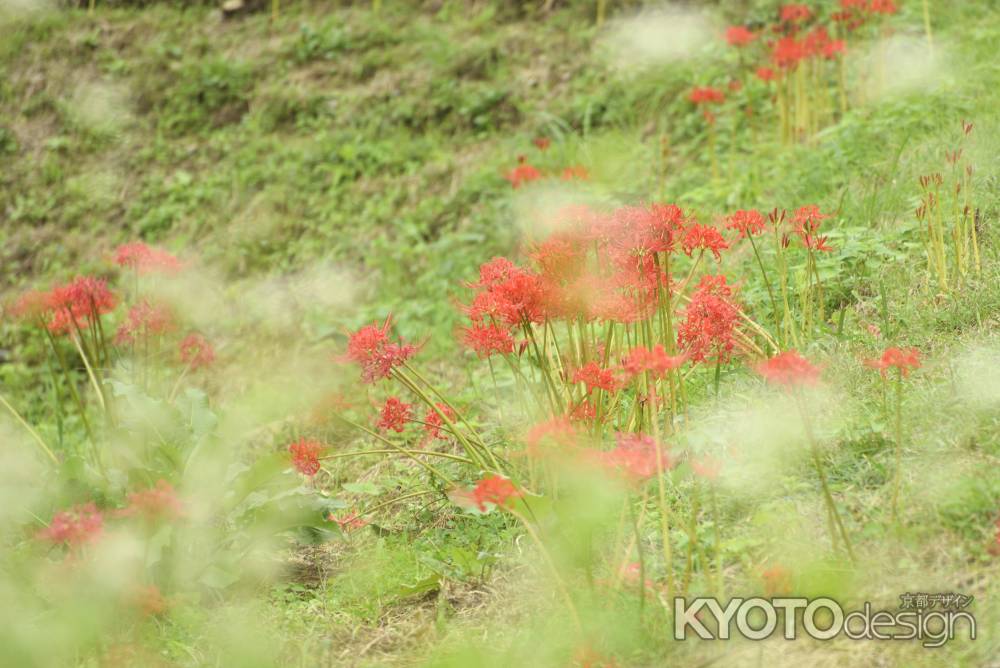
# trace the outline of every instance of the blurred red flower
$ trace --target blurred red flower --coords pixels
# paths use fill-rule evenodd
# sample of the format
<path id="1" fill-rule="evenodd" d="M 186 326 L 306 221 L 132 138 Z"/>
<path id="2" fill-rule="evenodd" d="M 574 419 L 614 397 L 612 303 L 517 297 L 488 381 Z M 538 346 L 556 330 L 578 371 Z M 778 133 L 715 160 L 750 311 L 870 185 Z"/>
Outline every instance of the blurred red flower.
<path id="1" fill-rule="evenodd" d="M 288 445 L 288 448 L 294 468 L 304 475 L 311 477 L 316 475 L 319 471 L 321 467 L 319 457 L 325 446 L 318 441 L 310 439 L 302 438 Z"/>
<path id="2" fill-rule="evenodd" d="M 169 308 L 160 304 L 153 304 L 146 300 L 142 300 L 133 306 L 128 312 L 124 321 L 118 329 L 115 338 L 115 343 L 119 345 L 134 344 L 138 340 L 160 335 L 172 330 L 176 327 L 173 315 Z"/>
<path id="3" fill-rule="evenodd" d="M 726 40 L 730 45 L 740 47 L 748 45 L 756 39 L 757 35 L 744 26 L 737 25 L 728 27 L 725 34 Z"/>
<path id="4" fill-rule="evenodd" d="M 696 105 L 709 104 L 716 104 L 724 102 L 725 96 L 723 92 L 713 87 L 705 86 L 707 87 L 696 87 L 691 90 L 688 97 L 690 101 Z"/>
<path id="5" fill-rule="evenodd" d="M 146 274 L 154 272 L 175 273 L 182 269 L 182 264 L 178 258 L 166 251 L 149 246 L 142 242 L 130 242 L 117 247 L 115 251 L 115 264 L 133 269 L 140 274 Z"/>
<path id="6" fill-rule="evenodd" d="M 103 528 L 103 516 L 92 501 L 56 513 L 47 527 L 38 533 L 38 538 L 57 544 L 63 544 L 71 548 L 75 548 L 94 541 L 100 534 Z"/>
<path id="7" fill-rule="evenodd" d="M 199 333 L 189 333 L 179 344 L 179 355 L 182 363 L 188 365 L 193 369 L 211 365 L 215 360 L 216 355 L 214 349 L 208 341 Z"/>
<path id="8" fill-rule="evenodd" d="M 884 377 L 890 368 L 897 368 L 902 377 L 908 377 L 910 369 L 918 369 L 921 365 L 919 349 L 911 348 L 902 349 L 894 347 L 890 347 L 885 350 L 881 358 L 865 360 L 865 365 L 876 370 L 877 368 Z"/>
<path id="9" fill-rule="evenodd" d="M 116 513 L 121 517 L 140 517 L 149 522 L 177 519 L 184 515 L 183 505 L 177 496 L 174 489 L 167 481 L 160 479 L 154 486 L 148 489 L 128 494 L 128 505 Z"/>
<path id="10" fill-rule="evenodd" d="M 470 493 L 471 499 L 478 509 L 484 513 L 487 509 L 487 504 L 503 507 L 507 506 L 512 499 L 522 496 L 522 492 L 508 479 L 495 474 L 491 474 L 481 479 Z"/>
<path id="11" fill-rule="evenodd" d="M 587 388 L 587 394 L 591 393 L 595 389 L 601 389 L 608 392 L 615 392 L 618 388 L 618 383 L 612 369 L 602 369 L 596 361 L 592 361 L 575 370 L 572 379 L 572 383 L 584 383 Z"/>
<path id="12" fill-rule="evenodd" d="M 441 415 L 443 413 L 449 420 L 453 422 L 457 419 L 457 415 L 451 407 L 443 403 L 436 403 L 437 411 L 430 407 L 427 411 L 424 418 L 424 430 L 428 433 L 429 437 L 440 439 L 446 439 L 447 435 L 440 430 L 446 425 Z"/>
<path id="13" fill-rule="evenodd" d="M 804 358 L 795 350 L 787 350 L 757 365 L 756 371 L 770 383 L 790 388 L 797 386 L 814 386 L 819 384 L 821 369 L 813 365 Z"/>
<path id="14" fill-rule="evenodd" d="M 508 172 L 504 178 L 509 181 L 514 189 L 521 187 L 522 185 L 542 178 L 542 174 L 538 169 L 526 162 L 525 156 L 518 156 L 518 166 Z"/>

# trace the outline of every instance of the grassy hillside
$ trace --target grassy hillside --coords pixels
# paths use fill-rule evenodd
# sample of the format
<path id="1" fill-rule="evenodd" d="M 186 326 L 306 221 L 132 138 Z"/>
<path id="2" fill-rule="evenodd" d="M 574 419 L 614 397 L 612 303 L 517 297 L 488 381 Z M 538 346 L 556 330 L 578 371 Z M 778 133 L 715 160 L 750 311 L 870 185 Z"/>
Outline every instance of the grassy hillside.
<path id="1" fill-rule="evenodd" d="M 285 2 L 276 21 L 263 12 L 227 19 L 211 7 L 101 7 L 93 11 L 0 7 L 0 225 L 5 317 L 0 328 L 0 391 L 66 465 L 57 472 L 4 474 L 4 546 L 16 564 L 0 585 L 61 634 L 51 653 L 10 614 L 9 659 L 29 666 L 62 660 L 88 665 L 691 665 L 991 665 L 1000 649 L 995 520 L 1000 509 L 1000 226 L 1000 60 L 1000 9 L 992 2 L 932 3 L 933 47 L 927 47 L 921 1 L 908 2 L 844 60 L 852 104 L 840 111 L 833 91 L 815 105 L 822 125 L 802 141 L 779 141 L 772 91 L 750 76 L 728 91 L 729 109 L 710 125 L 688 99 L 693 85 L 724 85 L 746 66 L 720 36 L 728 24 L 762 25 L 776 16 L 776 2 L 721 2 L 676 13 L 640 15 L 611 3 L 611 19 L 598 28 L 590 3 L 556 3 L 553 10 L 495 2 L 383 3 L 310 2 Z M 569 487 L 585 528 L 608 540 L 612 564 L 581 566 L 552 481 L 518 454 L 534 413 L 524 410 L 518 372 L 483 362 L 455 341 L 479 266 L 497 254 L 526 261 L 524 241 L 540 234 L 536 214 L 569 202 L 633 205 L 671 201 L 709 225 L 737 209 L 790 210 L 813 204 L 828 215 L 823 230 L 836 252 L 816 256 L 822 317 L 786 340 L 757 266 L 774 276 L 781 253 L 736 242 L 710 268 L 684 258 L 676 275 L 715 272 L 729 276 L 748 319 L 820 363 L 830 385 L 816 413 L 825 469 L 864 563 L 855 567 L 815 548 L 826 544 L 824 506 L 811 463 L 772 444 L 789 441 L 794 404 L 760 395 L 753 353 L 744 364 L 691 367 L 683 417 L 665 423 L 683 470 L 670 476 L 669 502 Z M 353 396 L 365 425 L 386 397 L 328 362 L 342 357 L 347 333 L 392 314 L 394 335 L 416 342 L 427 374 L 461 406 L 474 406 L 470 427 L 500 449 L 539 493 L 542 534 L 572 589 L 591 643 L 580 642 L 526 522 L 503 513 L 466 514 L 440 496 L 404 496 L 435 479 L 409 460 L 332 459 L 321 476 L 274 498 L 313 494 L 334 509 L 376 508 L 365 528 L 279 539 L 273 552 L 248 551 L 175 593 L 154 623 L 118 624 L 110 606 L 89 626 L 83 592 L 71 605 L 27 585 L 40 516 L 92 497 L 109 509 L 125 501 L 149 442 L 194 443 L 216 429 L 225 448 L 192 485 L 187 449 L 142 473 L 150 484 L 162 475 L 178 486 L 274 490 L 257 465 L 281 469 L 289 441 L 314 435 L 338 450 L 386 447 L 326 416 L 332 390 Z M 37 332 L 11 315 L 17 295 L 80 275 L 119 276 L 110 260 L 116 246 L 137 239 L 166 248 L 194 268 L 178 289 L 200 329 L 218 336 L 224 372 L 163 377 L 164 401 L 106 356 L 115 401 L 167 416 L 136 440 L 127 420 L 101 428 L 96 416 L 105 399 L 89 366 L 76 362 L 61 376 Z M 773 594 L 775 564 L 789 568 L 796 592 L 891 602 L 908 590 L 974 594 L 980 638 L 929 651 L 912 642 L 671 642 L 667 609 L 635 582 L 671 579 L 664 541 L 696 593 Z M 947 156 L 962 147 L 981 267 L 945 290 L 937 286 L 926 250 L 920 176 L 954 173 Z M 894 415 L 894 386 L 860 364 L 889 346 L 916 346 L 923 359 Z M 738 472 L 717 487 L 690 473 L 690 461 L 709 451 Z M 106 439 L 126 463 L 101 480 L 81 462 Z M 521 157 L 553 178 L 515 189 L 507 178 Z M 906 463 L 900 520 L 886 518 L 900 456 Z M 619 547 L 636 554 L 643 570 L 628 577 L 615 569 Z M 905 416 L 906 446 L 898 456 L 895 416 Z M 13 418 L 2 435 L 12 443 L 27 440 Z M 471 486 L 477 477 L 456 465 L 445 473 Z M 98 433 L 68 406 L 71 389 Z M 620 403 L 642 419 L 639 391 Z M 558 179 L 572 165 L 585 168 L 587 179 Z M 811 269 L 797 256 L 789 272 L 811 276 Z M 775 353 L 752 331 L 761 359 Z M 157 551 L 179 538 L 156 534 Z M 37 478 L 46 498 L 26 495 Z M 443 456 L 469 454 L 453 442 Z M 675 525 L 660 532 L 669 505 Z"/>

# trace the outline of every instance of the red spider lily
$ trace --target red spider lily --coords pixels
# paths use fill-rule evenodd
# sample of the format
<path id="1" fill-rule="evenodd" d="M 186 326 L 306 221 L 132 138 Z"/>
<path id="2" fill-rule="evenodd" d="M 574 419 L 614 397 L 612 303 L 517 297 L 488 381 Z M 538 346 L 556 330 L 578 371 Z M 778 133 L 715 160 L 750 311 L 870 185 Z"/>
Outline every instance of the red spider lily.
<path id="1" fill-rule="evenodd" d="M 700 224 L 693 224 L 686 229 L 682 243 L 682 249 L 690 257 L 695 249 L 710 250 L 717 261 L 721 259 L 720 251 L 728 248 L 728 244 L 718 230 L 714 227 Z"/>
<path id="2" fill-rule="evenodd" d="M 546 137 L 535 137 L 532 142 L 539 150 L 543 151 L 547 150 L 551 144 L 551 140 Z"/>
<path id="3" fill-rule="evenodd" d="M 822 50 L 823 57 L 827 59 L 832 59 L 846 51 L 846 43 L 842 40 L 831 40 L 831 41 L 823 45 Z"/>
<path id="4" fill-rule="evenodd" d="M 618 388 L 618 382 L 612 369 L 602 369 L 596 361 L 591 361 L 575 371 L 572 378 L 572 382 L 577 383 L 585 383 L 588 395 L 595 389 L 601 389 L 607 392 L 615 392 Z"/>
<path id="5" fill-rule="evenodd" d="M 480 282 L 471 286 L 481 290 L 473 299 L 467 310 L 470 319 L 475 323 L 490 319 L 497 319 L 510 326 L 517 326 L 531 322 L 542 322 L 544 318 L 544 289 L 540 276 L 520 268 L 504 258 L 495 258 L 480 267 Z"/>
<path id="6" fill-rule="evenodd" d="M 723 92 L 713 87 L 705 86 L 707 87 L 696 87 L 691 90 L 688 97 L 690 101 L 696 105 L 709 104 L 719 104 L 725 101 L 725 96 Z"/>
<path id="7" fill-rule="evenodd" d="M 864 364 L 871 368 L 879 370 L 884 377 L 890 368 L 896 368 L 902 377 L 907 377 L 911 369 L 919 369 L 921 365 L 919 349 L 911 348 L 902 349 L 894 347 L 890 347 L 885 350 L 881 358 L 865 360 Z"/>
<path id="8" fill-rule="evenodd" d="M 630 377 L 649 371 L 653 376 L 658 378 L 663 376 L 668 372 L 681 366 L 687 359 L 686 355 L 669 356 L 662 344 L 658 344 L 650 350 L 642 346 L 638 346 L 629 351 L 622 361 L 622 368 Z"/>
<path id="9" fill-rule="evenodd" d="M 538 265 L 545 279 L 556 282 L 564 282 L 580 276 L 585 267 L 586 242 L 574 232 L 556 234 L 543 241 L 534 244 L 531 249 L 529 255 L 533 262 Z"/>
<path id="10" fill-rule="evenodd" d="M 750 210 L 739 210 L 730 215 L 726 219 L 726 228 L 737 230 L 739 234 L 740 239 L 759 234 L 765 230 L 765 220 L 763 214 L 756 210 L 752 209 Z"/>
<path id="11" fill-rule="evenodd" d="M 596 417 L 596 407 L 587 398 L 584 401 L 572 409 L 568 417 L 572 422 L 586 422 L 594 420 Z"/>
<path id="12" fill-rule="evenodd" d="M 794 67 L 807 56 L 807 51 L 804 44 L 795 39 L 793 36 L 786 36 L 774 42 L 771 49 L 771 59 L 775 66 L 782 69 L 789 69 Z"/>
<path id="13" fill-rule="evenodd" d="M 773 81 L 776 77 L 774 70 L 768 67 L 759 67 L 755 72 L 755 76 L 760 80 L 766 82 Z"/>
<path id="14" fill-rule="evenodd" d="M 156 585 L 148 585 L 134 588 L 131 593 L 130 600 L 131 605 L 138 609 L 139 613 L 145 617 L 154 617 L 162 614 L 167 611 L 168 606 L 167 599 L 163 597 L 163 594 Z"/>
<path id="15" fill-rule="evenodd" d="M 136 587 L 132 593 L 131 602 L 143 616 L 151 617 L 163 614 L 168 609 L 168 605 L 167 601 L 159 589 L 156 585 L 149 585 Z"/>
<path id="16" fill-rule="evenodd" d="M 572 664 L 573 668 L 619 668 L 619 665 L 615 659 L 603 655 L 591 647 L 585 645 L 575 651 L 572 660 Z"/>
<path id="17" fill-rule="evenodd" d="M 988 549 L 989 553 L 995 556 L 1000 556 L 1000 518 L 995 523 L 996 533 L 993 542 Z"/>
<path id="18" fill-rule="evenodd" d="M 92 501 L 56 513 L 48 526 L 37 534 L 38 538 L 48 541 L 54 544 L 63 544 L 73 549 L 96 540 L 103 528 L 103 516 Z"/>
<path id="19" fill-rule="evenodd" d="M 493 474 L 481 479 L 469 493 L 470 499 L 481 512 L 486 512 L 489 504 L 498 507 L 506 507 L 514 499 L 524 495 L 509 479 Z"/>
<path id="20" fill-rule="evenodd" d="M 115 251 L 115 263 L 123 267 L 131 268 L 141 274 L 146 274 L 155 272 L 176 273 L 182 268 L 182 263 L 178 258 L 166 251 L 149 246 L 142 242 L 132 242 L 118 246 Z"/>
<path id="21" fill-rule="evenodd" d="M 341 530 L 347 532 L 366 526 L 369 522 L 357 513 L 352 512 L 343 514 L 339 517 L 334 515 L 333 513 L 329 513 L 327 517 L 329 521 L 337 523 Z"/>
<path id="22" fill-rule="evenodd" d="M 577 445 L 583 435 L 568 417 L 562 416 L 549 419 L 532 426 L 524 436 L 524 441 L 528 448 L 528 454 L 535 455 L 541 454 L 541 448 L 543 444 L 565 449 Z"/>
<path id="23" fill-rule="evenodd" d="M 711 480 L 717 480 L 722 467 L 722 461 L 710 456 L 700 459 L 692 459 L 690 463 L 693 471 L 696 475 Z"/>
<path id="24" fill-rule="evenodd" d="M 677 336 L 678 348 L 686 353 L 693 362 L 703 362 L 712 360 L 725 364 L 730 358 L 735 344 L 734 340 L 740 309 L 733 301 L 731 287 L 727 285 L 725 277 L 721 275 L 716 276 L 708 275 L 703 277 L 693 294 L 685 312 L 685 317 L 678 327 Z"/>
<path id="25" fill-rule="evenodd" d="M 380 417 L 376 427 L 385 431 L 392 430 L 399 433 L 404 431 L 406 423 L 412 420 L 412 414 L 413 404 L 403 402 L 398 397 L 390 396 L 386 401 L 380 412 Z"/>
<path id="26" fill-rule="evenodd" d="M 542 178 L 542 174 L 538 169 L 526 162 L 525 156 L 518 156 L 518 166 L 507 173 L 504 178 L 508 180 L 514 189 L 521 187 L 522 185 Z"/>
<path id="27" fill-rule="evenodd" d="M 319 471 L 321 467 L 319 458 L 325 446 L 317 440 L 302 438 L 288 445 L 288 448 L 294 468 L 304 475 L 311 477 L 316 475 Z"/>
<path id="28" fill-rule="evenodd" d="M 656 443 L 651 436 L 640 434 L 623 434 L 619 433 L 616 437 L 616 447 L 610 451 L 596 453 L 597 461 L 607 469 L 622 476 L 627 480 L 634 483 L 642 482 L 656 475 L 659 469 L 666 470 L 672 467 L 673 463 L 662 449 L 658 465 Z"/>
<path id="29" fill-rule="evenodd" d="M 589 180 L 589 172 L 586 167 L 579 165 L 572 165 L 564 168 L 561 174 L 561 179 L 565 181 L 576 180 L 582 180 L 584 181 Z"/>
<path id="30" fill-rule="evenodd" d="M 811 363 L 794 350 L 787 350 L 757 365 L 756 370 L 765 380 L 773 384 L 790 388 L 798 386 L 814 386 L 819 384 L 821 369 Z"/>
<path id="31" fill-rule="evenodd" d="M 445 424 L 439 412 L 444 414 L 448 419 L 453 422 L 457 419 L 457 415 L 451 407 L 443 403 L 436 403 L 437 411 L 431 408 L 429 408 L 424 417 L 424 429 L 427 433 L 429 437 L 439 439 L 447 439 L 446 433 L 442 432 L 442 428 Z"/>
<path id="32" fill-rule="evenodd" d="M 190 333 L 178 344 L 179 356 L 182 363 L 194 369 L 210 365 L 215 361 L 216 355 L 215 350 L 207 340 L 199 333 Z"/>
<path id="33" fill-rule="evenodd" d="M 818 231 L 821 221 L 828 217 L 820 212 L 819 207 L 815 205 L 809 205 L 800 208 L 794 213 L 793 222 L 795 229 L 795 233 L 799 236 L 806 248 L 816 251 L 833 252 L 833 248 L 827 245 L 827 236 L 816 236 Z"/>
<path id="34" fill-rule="evenodd" d="M 50 318 L 46 327 L 54 334 L 63 334 L 76 329 L 84 329 L 103 315 L 113 310 L 117 304 L 117 297 L 108 287 L 104 280 L 91 277 L 78 277 L 69 283 L 54 288 L 48 295 Z"/>
<path id="35" fill-rule="evenodd" d="M 801 4 L 789 4 L 781 7 L 780 14 L 780 21 L 784 23 L 800 23 L 809 19 L 812 15 L 812 11 L 807 5 Z"/>
<path id="36" fill-rule="evenodd" d="M 776 565 L 761 572 L 761 579 L 763 580 L 765 592 L 769 596 L 789 594 L 791 587 L 791 574 L 787 569 L 780 565 Z"/>
<path id="37" fill-rule="evenodd" d="M 871 13 L 876 14 L 890 15 L 898 12 L 898 8 L 893 0 L 870 0 L 866 9 Z"/>
<path id="38" fill-rule="evenodd" d="M 742 88 L 742 82 L 737 79 L 731 79 L 727 85 L 728 89 L 732 92 L 739 92 Z"/>
<path id="39" fill-rule="evenodd" d="M 474 322 L 472 326 L 463 330 L 463 343 L 476 352 L 479 357 L 487 358 L 495 354 L 509 354 L 513 352 L 514 341 L 509 330 L 501 327 L 494 323 L 487 324 Z"/>
<path id="40" fill-rule="evenodd" d="M 176 326 L 173 315 L 170 309 L 164 305 L 152 304 L 146 300 L 142 300 L 133 306 L 127 314 L 126 318 L 117 331 L 114 341 L 119 345 L 134 344 L 137 340 L 160 335 L 173 330 Z"/>
<path id="41" fill-rule="evenodd" d="M 129 494 L 128 499 L 128 505 L 116 513 L 122 517 L 141 517 L 148 522 L 177 519 L 184 515 L 183 505 L 177 496 L 173 487 L 166 481 L 160 478 L 154 487 Z"/>
<path id="42" fill-rule="evenodd" d="M 740 47 L 746 46 L 755 40 L 757 35 L 744 26 L 730 26 L 726 31 L 725 38 L 729 45 Z"/>
<path id="43" fill-rule="evenodd" d="M 388 331 L 392 321 L 390 315 L 380 328 L 374 324 L 365 326 L 349 336 L 346 357 L 361 366 L 363 382 L 372 383 L 388 376 L 398 366 L 406 362 L 418 349 L 411 344 L 389 342 Z"/>
<path id="44" fill-rule="evenodd" d="M 11 308 L 11 312 L 14 317 L 22 320 L 31 321 L 43 321 L 49 316 L 52 309 L 52 301 L 50 292 L 35 290 L 29 290 L 21 295 L 14 303 Z"/>

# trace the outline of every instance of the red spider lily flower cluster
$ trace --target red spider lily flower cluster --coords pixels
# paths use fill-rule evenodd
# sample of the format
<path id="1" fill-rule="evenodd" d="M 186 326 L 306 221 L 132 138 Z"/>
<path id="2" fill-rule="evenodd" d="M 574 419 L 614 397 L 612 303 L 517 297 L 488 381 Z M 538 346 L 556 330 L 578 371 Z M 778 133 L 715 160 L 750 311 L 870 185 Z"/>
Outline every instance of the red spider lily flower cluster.
<path id="1" fill-rule="evenodd" d="M 713 227 L 699 224 L 693 224 L 686 229 L 682 243 L 682 247 L 685 253 L 690 256 L 696 250 L 707 250 L 711 252 L 717 261 L 721 259 L 720 252 L 728 248 L 728 244 L 717 229 Z"/>
<path id="2" fill-rule="evenodd" d="M 819 207 L 815 205 L 808 205 L 800 208 L 795 212 L 793 219 L 795 233 L 799 236 L 806 248 L 815 251 L 831 252 L 835 250 L 827 244 L 827 236 L 817 236 L 821 221 L 828 217 L 820 212 Z"/>
<path id="3" fill-rule="evenodd" d="M 204 367 L 210 365 L 215 361 L 216 355 L 215 351 L 211 344 L 199 333 L 189 333 L 179 344 L 179 357 L 181 362 L 193 369 Z"/>
<path id="4" fill-rule="evenodd" d="M 757 235 L 763 232 L 765 228 L 765 220 L 763 214 L 756 210 L 739 210 L 726 217 L 726 228 L 736 230 L 740 239 Z"/>
<path id="5" fill-rule="evenodd" d="M 725 38 L 729 45 L 739 47 L 746 46 L 752 42 L 757 38 L 757 34 L 753 32 L 744 26 L 737 26 L 728 27 L 725 34 Z"/>
<path id="6" fill-rule="evenodd" d="M 896 368 L 902 377 L 907 377 L 910 371 L 921 366 L 919 351 L 915 348 L 910 348 L 902 349 L 894 347 L 890 347 L 885 350 L 881 358 L 866 360 L 865 365 L 871 368 L 879 370 L 884 377 L 890 368 Z"/>
<path id="7" fill-rule="evenodd" d="M 146 300 L 141 300 L 128 311 L 125 321 L 120 325 L 115 337 L 115 342 L 120 345 L 127 344 L 133 344 L 148 337 L 161 335 L 174 329 L 176 325 L 172 312 L 168 307 L 158 304 L 153 304 Z"/>
<path id="8" fill-rule="evenodd" d="M 144 616 L 149 617 L 160 615 L 167 611 L 168 607 L 167 601 L 160 590 L 156 585 L 138 586 L 132 593 L 131 602 L 136 609 Z"/>
<path id="9" fill-rule="evenodd" d="M 309 477 L 315 476 L 319 471 L 321 467 L 319 458 L 325 448 L 323 444 L 318 441 L 310 439 L 303 438 L 290 444 L 288 448 L 294 468 L 302 474 Z"/>
<path id="10" fill-rule="evenodd" d="M 656 443 L 651 436 L 640 434 L 618 434 L 616 440 L 616 447 L 610 451 L 596 453 L 596 459 L 603 467 L 617 475 L 621 476 L 628 482 L 636 483 L 644 481 L 654 476 L 661 470 L 667 470 L 672 467 L 673 463 L 661 447 L 659 457 Z"/>
<path id="11" fill-rule="evenodd" d="M 572 383 L 583 383 L 586 387 L 587 395 L 597 389 L 603 390 L 607 392 L 614 392 L 619 388 L 619 384 L 617 380 L 613 369 L 602 369 L 600 365 L 593 361 L 586 364 L 575 371 L 572 378 Z"/>
<path id="12" fill-rule="evenodd" d="M 689 219 L 679 207 L 671 204 L 653 204 L 645 206 L 626 206 L 604 213 L 585 207 L 570 207 L 557 214 L 559 230 L 547 239 L 533 244 L 529 254 L 538 271 L 517 266 L 506 258 L 495 258 L 481 266 L 479 280 L 468 286 L 476 291 L 465 311 L 473 325 L 462 332 L 466 343 L 483 356 L 511 351 L 520 347 L 514 340 L 515 332 L 529 325 L 564 319 L 572 321 L 601 319 L 617 322 L 633 322 L 647 314 L 670 288 L 668 277 L 654 256 L 658 253 L 707 250 L 715 256 L 726 247 L 726 242 L 714 228 L 700 225 Z"/>
<path id="13" fill-rule="evenodd" d="M 334 522 L 339 526 L 341 530 L 346 532 L 361 528 L 367 525 L 368 521 L 356 513 L 352 512 L 337 516 L 332 513 L 328 514 L 327 519 L 332 522 Z"/>
<path id="14" fill-rule="evenodd" d="M 721 472 L 722 466 L 722 461 L 713 457 L 708 456 L 703 458 L 693 459 L 690 462 L 692 470 L 698 476 L 710 480 L 716 480 Z"/>
<path id="15" fill-rule="evenodd" d="M 502 327 L 494 322 L 473 322 L 471 326 L 463 330 L 463 343 L 475 352 L 480 358 L 487 358 L 496 354 L 511 354 L 514 349 L 514 340 L 509 329 Z"/>
<path id="16" fill-rule="evenodd" d="M 79 277 L 68 283 L 57 286 L 48 292 L 30 291 L 21 296 L 12 309 L 15 316 L 25 320 L 40 322 L 53 334 L 64 334 L 78 330 L 85 330 L 101 316 L 114 310 L 118 302 L 118 298 L 108 287 L 106 281 L 92 277 Z"/>
<path id="17" fill-rule="evenodd" d="M 721 363 L 729 362 L 735 345 L 734 339 L 741 311 L 734 301 L 731 286 L 727 285 L 725 275 L 708 275 L 703 277 L 694 292 L 684 314 L 684 320 L 678 325 L 677 346 L 694 362 L 715 361 Z"/>
<path id="18" fill-rule="evenodd" d="M 643 346 L 638 346 L 629 351 L 622 360 L 622 367 L 625 373 L 632 377 L 644 373 L 649 373 L 655 378 L 661 378 L 669 371 L 679 368 L 687 359 L 687 355 L 683 354 L 674 356 L 668 355 L 662 344 L 657 344 L 650 350 Z"/>
<path id="19" fill-rule="evenodd" d="M 814 386 L 819 384 L 821 369 L 811 363 L 794 350 L 787 350 L 757 365 L 756 370 L 769 383 L 788 388 L 800 386 Z"/>
<path id="20" fill-rule="evenodd" d="M 362 380 L 368 384 L 389 376 L 395 368 L 406 362 L 416 351 L 416 346 L 404 343 L 394 343 L 390 341 L 388 332 L 391 324 L 391 318 L 387 318 L 381 327 L 374 324 L 365 326 L 349 336 L 346 357 L 360 366 L 362 370 Z"/>
<path id="21" fill-rule="evenodd" d="M 48 527 L 38 533 L 38 538 L 48 541 L 54 544 L 61 544 L 72 548 L 76 548 L 96 540 L 102 532 L 103 526 L 103 516 L 94 503 L 90 502 L 85 504 L 77 505 L 57 513 L 53 517 Z"/>
<path id="22" fill-rule="evenodd" d="M 525 156 L 518 156 L 518 165 L 507 173 L 504 178 L 509 181 L 514 189 L 518 189 L 523 185 L 542 178 L 542 173 L 536 168 L 526 161 Z"/>
<path id="23" fill-rule="evenodd" d="M 755 70 L 755 75 L 760 81 L 767 82 L 775 81 L 777 75 L 773 69 L 762 65 Z"/>
<path id="24" fill-rule="evenodd" d="M 764 586 L 765 592 L 768 596 L 785 595 L 789 593 L 792 587 L 791 574 L 786 568 L 780 565 L 775 565 L 762 571 L 761 576 Z"/>
<path id="25" fill-rule="evenodd" d="M 542 451 L 542 446 L 553 446 L 559 449 L 568 449 L 578 445 L 583 437 L 582 433 L 568 416 L 557 416 L 533 425 L 524 436 L 524 441 L 527 447 L 527 453 L 532 456 L 537 456 L 546 453 Z"/>
<path id="26" fill-rule="evenodd" d="M 412 420 L 412 413 L 413 405 L 402 401 L 397 397 L 391 396 L 386 401 L 381 409 L 377 427 L 383 431 L 387 431 L 391 430 L 399 433 L 403 432 L 407 423 Z"/>
<path id="27" fill-rule="evenodd" d="M 537 137 L 532 140 L 532 142 L 540 151 L 544 151 L 549 148 L 551 144 L 551 140 L 546 137 Z"/>
<path id="28" fill-rule="evenodd" d="M 129 494 L 127 506 L 118 512 L 118 516 L 129 517 L 140 517 L 149 522 L 178 519 L 184 515 L 183 506 L 174 489 L 167 481 L 161 479 L 151 488 Z"/>
<path id="29" fill-rule="evenodd" d="M 807 4 L 788 4 L 781 7 L 780 12 L 780 22 L 785 23 L 792 24 L 805 22 L 812 17 L 812 11 Z"/>
<path id="30" fill-rule="evenodd" d="M 182 267 L 181 261 L 176 257 L 168 252 L 149 246 L 142 242 L 130 242 L 117 247 L 115 251 L 115 263 L 120 266 L 130 268 L 141 274 L 147 274 L 156 272 L 169 273 L 177 273 Z"/>
<path id="31" fill-rule="evenodd" d="M 688 96 L 689 101 L 696 105 L 719 104 L 725 102 L 725 96 L 723 92 L 715 88 L 708 86 L 696 87 L 691 90 Z"/>
<path id="32" fill-rule="evenodd" d="M 585 181 L 589 180 L 590 176 L 589 170 L 584 165 L 572 165 L 564 168 L 561 173 L 561 179 L 564 181 L 580 180 Z"/>
<path id="33" fill-rule="evenodd" d="M 993 542 L 988 549 L 989 553 L 995 556 L 1000 556 L 1000 519 L 997 519 L 995 523 L 995 531 L 996 531 Z"/>
<path id="34" fill-rule="evenodd" d="M 457 415 L 451 407 L 443 403 L 435 403 L 437 410 L 429 408 L 424 417 L 424 429 L 427 433 L 428 437 L 438 439 L 446 439 L 447 435 L 442 430 L 445 424 L 442 414 L 448 418 L 448 420 L 453 422 L 457 419 Z"/>
<path id="35" fill-rule="evenodd" d="M 507 507 L 513 499 L 521 497 L 523 493 L 508 479 L 498 475 L 492 474 L 482 478 L 471 491 L 466 492 L 467 497 L 476 507 L 481 512 L 485 512 L 489 509 L 490 505 L 498 507 Z"/>

